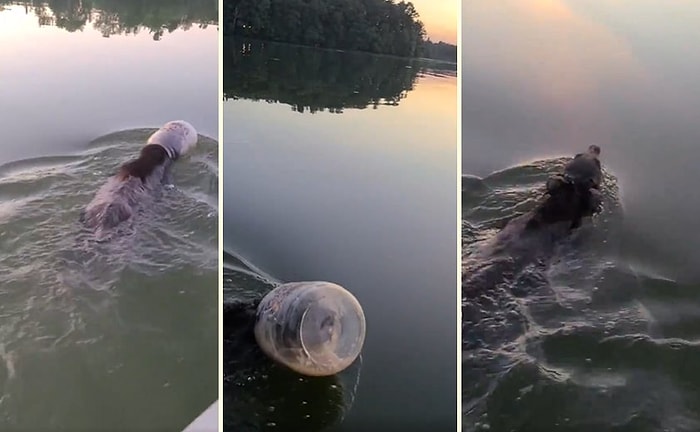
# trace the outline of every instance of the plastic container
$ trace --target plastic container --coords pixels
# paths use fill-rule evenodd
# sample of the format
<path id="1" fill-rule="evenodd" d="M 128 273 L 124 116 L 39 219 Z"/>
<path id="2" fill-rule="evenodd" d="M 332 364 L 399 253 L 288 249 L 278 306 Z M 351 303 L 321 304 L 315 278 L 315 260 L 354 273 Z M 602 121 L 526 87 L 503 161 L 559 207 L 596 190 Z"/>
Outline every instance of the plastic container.
<path id="1" fill-rule="evenodd" d="M 171 159 L 175 159 L 187 153 L 196 146 L 198 139 L 197 131 L 192 125 L 185 121 L 181 120 L 177 120 L 168 122 L 150 136 L 147 141 L 147 144 L 156 144 L 162 146 L 166 151 Z"/>
<path id="2" fill-rule="evenodd" d="M 267 294 L 258 305 L 254 333 L 258 344 L 264 353 L 274 360 L 301 374 L 311 376 L 327 376 L 337 374 L 352 364 L 360 353 L 364 342 L 366 325 L 363 311 L 357 299 L 350 293 L 339 285 L 328 282 L 297 282 L 282 284 Z"/>

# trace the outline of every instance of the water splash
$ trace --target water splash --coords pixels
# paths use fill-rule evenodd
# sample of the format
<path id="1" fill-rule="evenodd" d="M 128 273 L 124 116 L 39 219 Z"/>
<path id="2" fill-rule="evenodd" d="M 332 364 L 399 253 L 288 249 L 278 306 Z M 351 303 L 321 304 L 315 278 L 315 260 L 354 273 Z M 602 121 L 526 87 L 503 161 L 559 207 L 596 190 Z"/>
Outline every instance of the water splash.
<path id="1" fill-rule="evenodd" d="M 151 364 L 174 373 L 181 384 L 201 371 L 175 365 L 177 357 L 201 351 L 207 343 L 216 348 L 215 336 L 195 339 L 166 322 L 172 312 L 182 322 L 197 322 L 182 312 L 198 317 L 209 306 L 215 319 L 216 305 L 213 299 L 202 309 L 208 292 L 216 293 L 217 257 L 217 219 L 209 214 L 216 213 L 217 191 L 210 180 L 217 175 L 207 165 L 182 157 L 172 171 L 178 185 L 138 215 L 138 223 L 110 242 L 96 242 L 78 223 L 80 210 L 89 202 L 97 187 L 116 171 L 120 164 L 135 156 L 153 129 L 137 129 L 103 136 L 76 154 L 21 160 L 0 166 L 0 317 L 1 348 L 0 383 L 4 396 L 0 402 L 0 429 L 89 428 L 91 412 L 101 412 L 102 421 L 111 423 L 136 407 L 118 399 L 129 393 L 129 382 L 138 379 L 144 393 L 156 398 L 163 385 L 152 383 L 156 376 L 138 378 Z M 114 386 L 113 396 L 96 393 L 90 399 L 65 389 L 82 384 L 83 391 L 107 382 Z M 203 158 L 216 154 L 217 142 L 204 137 L 194 155 Z M 198 408 L 158 422 L 178 427 L 180 415 L 189 421 Z M 131 353 L 129 346 L 138 346 L 148 341 L 152 349 Z M 68 404 L 85 405 L 85 412 L 78 416 Z M 134 416 L 118 424 L 137 427 Z M 157 303 L 160 311 L 166 301 L 168 313 L 152 312 Z M 174 346 L 184 354 L 171 356 Z"/>
<path id="2" fill-rule="evenodd" d="M 640 296 L 640 277 L 620 257 L 620 233 L 624 213 L 615 177 L 610 172 L 603 172 L 604 211 L 589 223 L 542 254 L 533 253 L 524 258 L 499 256 L 504 262 L 499 269 L 507 269 L 508 273 L 499 277 L 499 282 L 481 295 L 463 297 L 463 429 L 469 431 L 483 430 L 485 426 L 494 430 L 586 430 L 603 425 L 632 425 L 634 415 L 642 410 L 650 418 L 660 418 L 672 411 L 682 418 L 682 410 L 664 401 L 661 415 L 647 410 L 647 401 L 640 391 L 651 388 L 651 382 L 669 389 L 669 401 L 680 397 L 667 378 L 648 370 L 640 372 L 631 365 L 621 370 L 604 366 L 599 356 L 611 349 L 609 340 L 654 333 L 655 319 Z M 462 241 L 465 247 L 464 273 L 494 263 L 485 262 L 479 251 L 507 221 L 530 210 L 544 191 L 545 180 L 553 173 L 560 172 L 567 160 L 562 158 L 535 162 L 497 172 L 483 179 L 463 177 L 463 201 Z M 593 408 L 606 406 L 614 395 L 621 400 L 615 409 L 606 409 L 606 420 L 593 420 L 598 412 Z"/>

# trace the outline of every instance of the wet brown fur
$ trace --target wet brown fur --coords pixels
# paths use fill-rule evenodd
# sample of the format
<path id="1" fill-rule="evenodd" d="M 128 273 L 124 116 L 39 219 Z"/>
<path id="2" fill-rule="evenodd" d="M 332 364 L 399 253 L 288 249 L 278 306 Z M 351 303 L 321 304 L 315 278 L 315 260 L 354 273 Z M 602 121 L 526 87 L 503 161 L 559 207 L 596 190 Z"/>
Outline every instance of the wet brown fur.
<path id="1" fill-rule="evenodd" d="M 587 216 L 593 216 L 594 209 L 587 207 L 588 201 L 581 198 L 581 194 L 590 192 L 580 190 L 573 185 L 566 184 L 560 193 L 553 195 L 547 194 L 537 207 L 531 213 L 531 217 L 526 226 L 527 231 L 543 226 L 566 221 L 575 221 Z"/>
<path id="2" fill-rule="evenodd" d="M 143 183 L 146 179 L 155 169 L 155 168 L 164 163 L 168 156 L 167 152 L 162 146 L 155 144 L 150 144 L 142 147 L 139 157 L 124 164 L 120 169 L 117 178 L 123 181 L 128 179 L 130 177 L 140 178 Z"/>

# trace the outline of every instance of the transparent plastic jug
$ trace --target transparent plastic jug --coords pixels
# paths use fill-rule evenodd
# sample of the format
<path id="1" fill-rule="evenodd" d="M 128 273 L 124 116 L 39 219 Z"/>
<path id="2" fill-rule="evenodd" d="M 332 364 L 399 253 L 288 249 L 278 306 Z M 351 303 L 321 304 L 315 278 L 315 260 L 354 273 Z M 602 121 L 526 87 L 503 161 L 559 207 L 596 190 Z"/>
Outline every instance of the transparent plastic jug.
<path id="1" fill-rule="evenodd" d="M 311 376 L 327 376 L 337 374 L 352 364 L 361 352 L 365 336 L 365 318 L 361 306 L 355 297 L 339 285 L 328 282 L 294 282 L 280 285 L 265 296 L 258 306 L 254 331 L 257 342 L 264 353 L 274 360 L 301 374 Z"/>

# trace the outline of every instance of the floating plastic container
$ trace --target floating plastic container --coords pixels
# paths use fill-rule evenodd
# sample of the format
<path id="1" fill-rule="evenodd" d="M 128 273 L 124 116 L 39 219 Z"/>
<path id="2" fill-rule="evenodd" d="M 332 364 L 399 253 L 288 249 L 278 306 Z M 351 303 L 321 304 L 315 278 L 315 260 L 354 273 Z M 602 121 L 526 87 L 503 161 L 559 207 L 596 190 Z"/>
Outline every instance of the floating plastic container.
<path id="1" fill-rule="evenodd" d="M 294 282 L 280 285 L 265 296 L 258 306 L 254 333 L 258 344 L 264 353 L 274 360 L 301 374 L 309 376 L 327 376 L 337 374 L 352 364 L 360 353 L 364 342 L 366 326 L 364 314 L 361 306 L 355 297 L 341 286 L 328 282 Z"/>
<path id="2" fill-rule="evenodd" d="M 147 139 L 147 144 L 156 144 L 162 146 L 166 151 L 171 159 L 175 159 L 188 152 L 196 146 L 198 138 L 197 132 L 193 126 L 184 120 L 169 121 Z"/>

